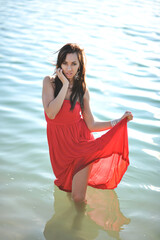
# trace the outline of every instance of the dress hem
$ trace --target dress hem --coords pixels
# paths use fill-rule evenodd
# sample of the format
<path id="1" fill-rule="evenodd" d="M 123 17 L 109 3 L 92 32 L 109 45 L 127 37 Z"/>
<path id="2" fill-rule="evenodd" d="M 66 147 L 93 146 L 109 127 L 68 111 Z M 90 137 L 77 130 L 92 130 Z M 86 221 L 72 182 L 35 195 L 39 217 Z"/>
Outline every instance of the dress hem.
<path id="1" fill-rule="evenodd" d="M 125 170 L 122 175 L 118 182 L 115 186 L 116 187 L 110 188 L 104 187 L 105 184 L 94 185 L 87 183 L 87 186 L 91 186 L 91 187 L 104 190 L 107 189 L 113 189 L 117 188 L 118 185 L 121 181 L 127 169 L 130 164 L 128 158 L 124 158 L 122 157 L 122 160 L 125 161 L 126 161 L 126 166 Z M 120 153 L 114 152 L 114 153 L 104 156 L 100 158 L 95 158 L 89 162 L 87 163 L 82 167 L 73 173 L 72 179 L 73 181 L 73 177 L 80 171 L 86 167 L 99 159 L 99 160 L 105 158 L 111 157 L 114 154 L 119 154 L 117 155 L 121 156 L 123 155 Z M 64 191 L 67 192 L 72 192 L 72 190 L 64 189 L 61 185 L 59 186 L 55 184 L 59 189 Z"/>

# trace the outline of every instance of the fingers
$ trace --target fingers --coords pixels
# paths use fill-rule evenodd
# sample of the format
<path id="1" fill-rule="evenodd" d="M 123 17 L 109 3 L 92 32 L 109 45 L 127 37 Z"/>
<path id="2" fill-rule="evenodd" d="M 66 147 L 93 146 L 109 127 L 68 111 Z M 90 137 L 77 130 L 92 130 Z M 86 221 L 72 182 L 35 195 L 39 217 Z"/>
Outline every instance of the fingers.
<path id="1" fill-rule="evenodd" d="M 133 114 L 129 111 L 126 111 L 125 114 L 127 116 L 129 116 Z"/>
<path id="2" fill-rule="evenodd" d="M 124 112 L 127 114 L 131 114 L 131 112 L 129 111 Z"/>
<path id="3" fill-rule="evenodd" d="M 126 111 L 125 114 L 125 118 L 126 116 L 128 121 L 129 121 L 133 119 L 133 116 L 131 112 L 130 111 Z"/>
<path id="4" fill-rule="evenodd" d="M 127 110 L 121 118 L 122 119 L 127 118 L 127 122 L 133 120 L 133 117 L 132 112 L 128 111 Z"/>
<path id="5" fill-rule="evenodd" d="M 62 68 L 57 68 L 56 71 L 56 73 L 58 77 L 62 83 L 68 83 L 68 80 L 64 74 Z"/>
<path id="6" fill-rule="evenodd" d="M 61 74 L 62 73 L 62 69 L 61 68 L 57 68 L 56 72 L 57 74 Z"/>
<path id="7" fill-rule="evenodd" d="M 64 77 L 64 76 L 63 72 L 61 68 L 57 68 L 56 73 L 57 75 L 60 79 Z"/>

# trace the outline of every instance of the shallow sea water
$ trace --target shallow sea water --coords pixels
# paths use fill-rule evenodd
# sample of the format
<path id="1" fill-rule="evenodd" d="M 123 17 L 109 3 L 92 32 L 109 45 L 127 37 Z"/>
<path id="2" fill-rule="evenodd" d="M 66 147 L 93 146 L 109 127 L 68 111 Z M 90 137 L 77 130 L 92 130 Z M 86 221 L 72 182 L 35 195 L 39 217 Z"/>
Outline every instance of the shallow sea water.
<path id="1" fill-rule="evenodd" d="M 156 240 L 160 239 L 160 120 L 160 0 L 106 1 L 90 0 L 63 1 L 22 0 L 0 0 L 0 34 L 1 38 L 0 51 L 0 175 L 1 182 L 0 189 L 0 239 L 5 240 L 39 240 L 43 239 L 50 240 L 56 239 L 61 240 L 99 240 L 110 239 L 133 240 L 138 239 L 145 240 Z M 57 58 L 53 53 L 68 42 L 77 42 L 85 49 L 87 60 L 87 84 L 89 88 L 91 97 L 91 107 L 95 118 L 103 121 L 120 117 L 127 110 L 131 110 L 134 115 L 134 120 L 128 124 L 129 145 L 130 153 L 130 165 L 119 186 L 114 190 L 99 190 L 88 187 L 87 196 L 87 205 L 85 209 L 75 209 L 69 195 L 57 189 L 54 185 L 54 176 L 50 164 L 46 134 L 46 127 L 41 100 L 42 81 L 45 75 L 50 75 L 55 71 L 51 63 Z M 96 138 L 102 133 L 95 133 Z"/>

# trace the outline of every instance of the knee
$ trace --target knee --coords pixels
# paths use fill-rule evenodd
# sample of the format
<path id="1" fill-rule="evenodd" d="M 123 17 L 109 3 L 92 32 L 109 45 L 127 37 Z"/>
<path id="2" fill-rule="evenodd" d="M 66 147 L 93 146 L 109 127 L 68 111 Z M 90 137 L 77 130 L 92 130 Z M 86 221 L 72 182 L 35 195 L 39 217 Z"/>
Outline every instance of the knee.
<path id="1" fill-rule="evenodd" d="M 79 203 L 81 203 L 85 201 L 85 196 L 78 194 L 72 194 L 72 198 L 74 202 Z"/>

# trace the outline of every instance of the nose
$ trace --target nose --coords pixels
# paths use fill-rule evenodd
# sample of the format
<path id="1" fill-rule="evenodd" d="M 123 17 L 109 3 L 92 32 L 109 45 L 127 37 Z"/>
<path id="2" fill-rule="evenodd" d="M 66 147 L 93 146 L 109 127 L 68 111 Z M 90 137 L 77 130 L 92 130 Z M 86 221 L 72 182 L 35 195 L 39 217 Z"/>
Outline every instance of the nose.
<path id="1" fill-rule="evenodd" d="M 68 66 L 68 70 L 71 70 L 71 66 L 69 64 Z"/>

